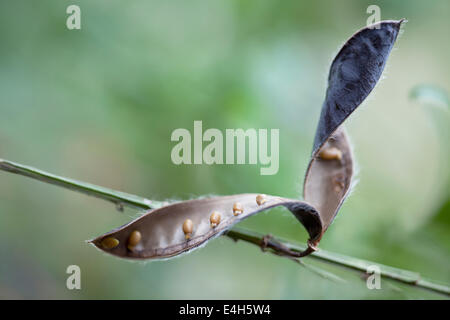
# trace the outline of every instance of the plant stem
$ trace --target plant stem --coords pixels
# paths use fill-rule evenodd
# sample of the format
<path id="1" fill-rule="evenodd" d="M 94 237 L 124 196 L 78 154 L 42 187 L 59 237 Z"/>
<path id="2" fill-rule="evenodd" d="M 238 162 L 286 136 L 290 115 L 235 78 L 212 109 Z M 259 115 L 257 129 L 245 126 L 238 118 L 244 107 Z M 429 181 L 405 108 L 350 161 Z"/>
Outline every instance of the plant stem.
<path id="1" fill-rule="evenodd" d="M 430 280 L 422 279 L 419 273 L 392 267 L 373 262 L 335 253 L 321 249 L 308 256 L 309 257 L 320 260 L 347 268 L 367 273 L 369 266 L 376 266 L 380 268 L 380 276 L 392 279 L 404 283 L 427 289 L 448 295 L 450 295 L 450 289 L 448 286 L 436 283 Z M 291 250 L 299 252 L 305 250 L 306 246 L 294 242 L 273 237 L 268 238 L 259 233 L 236 227 L 226 233 L 227 236 L 235 240 L 242 240 L 260 247 L 272 249 L 271 252 L 276 254 L 282 252 L 279 248 L 281 245 Z M 263 241 L 267 242 L 262 246 Z"/>
<path id="2" fill-rule="evenodd" d="M 6 171 L 35 179 L 44 182 L 52 184 L 99 198 L 110 201 L 120 206 L 124 205 L 141 209 L 154 209 L 162 206 L 166 204 L 165 202 L 154 201 L 145 198 L 130 194 L 59 176 L 31 167 L 5 160 L 0 159 L 0 170 Z M 450 295 L 450 290 L 449 286 L 441 284 L 421 278 L 420 274 L 415 272 L 391 267 L 368 261 L 331 252 L 322 249 L 313 253 L 308 257 L 362 272 L 367 273 L 369 266 L 378 266 L 382 277 L 389 278 L 410 285 L 426 289 L 446 295 Z M 289 241 L 280 239 L 270 236 L 265 236 L 259 233 L 236 227 L 224 234 L 235 241 L 240 240 L 250 243 L 270 252 L 281 256 L 285 256 L 286 248 L 292 251 L 299 252 L 304 250 L 307 246 Z"/>
<path id="3" fill-rule="evenodd" d="M 103 187 L 80 181 L 59 176 L 31 167 L 5 160 L 0 159 L 0 170 L 2 170 L 21 175 L 35 179 L 44 182 L 52 184 L 99 198 L 110 201 L 117 205 L 125 205 L 136 208 L 143 209 L 153 209 L 163 206 L 163 202 L 154 201 L 141 197 Z"/>

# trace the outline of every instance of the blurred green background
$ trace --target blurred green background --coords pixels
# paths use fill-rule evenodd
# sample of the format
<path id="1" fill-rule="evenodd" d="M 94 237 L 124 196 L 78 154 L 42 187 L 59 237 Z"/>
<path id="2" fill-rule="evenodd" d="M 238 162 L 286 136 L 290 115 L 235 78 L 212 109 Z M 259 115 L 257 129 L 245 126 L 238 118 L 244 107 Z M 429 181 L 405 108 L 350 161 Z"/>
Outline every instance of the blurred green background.
<path id="1" fill-rule="evenodd" d="M 446 1 L 277 1 L 257 0 L 131 1 L 0 1 L 0 157 L 66 176 L 154 199 L 187 199 L 207 194 L 227 194 L 257 192 L 299 198 L 326 86 L 329 64 L 344 41 L 367 22 L 366 8 L 373 3 L 381 6 L 381 19 L 409 19 L 389 59 L 384 76 L 372 94 L 346 124 L 353 143 L 359 169 L 358 185 L 321 241 L 320 248 L 418 272 L 426 277 L 450 284 L 449 110 L 410 97 L 412 89 L 423 84 L 449 92 L 449 57 L 450 3 Z M 85 241 L 131 220 L 137 213 L 131 210 L 119 213 L 110 203 L 0 171 L 0 298 L 123 299 L 285 299 L 348 298 L 369 299 L 446 298 L 434 293 L 383 279 L 381 290 L 368 290 L 359 273 L 305 258 L 304 262 L 333 272 L 345 280 L 345 284 L 325 279 L 289 260 L 262 253 L 255 246 L 222 238 L 191 254 L 167 261 L 139 263 L 116 259 L 89 246 Z M 277 175 L 261 176 L 257 165 L 217 165 L 175 166 L 170 159 L 172 131 L 177 128 L 193 129 L 193 120 L 203 120 L 203 128 L 280 128 L 280 169 Z M 303 242 L 308 235 L 290 213 L 281 209 L 259 214 L 242 223 L 243 227 Z M 66 289 L 66 268 L 73 263 L 82 268 L 82 290 Z M 72 3 L 81 7 L 82 30 L 66 29 L 66 7 Z"/>

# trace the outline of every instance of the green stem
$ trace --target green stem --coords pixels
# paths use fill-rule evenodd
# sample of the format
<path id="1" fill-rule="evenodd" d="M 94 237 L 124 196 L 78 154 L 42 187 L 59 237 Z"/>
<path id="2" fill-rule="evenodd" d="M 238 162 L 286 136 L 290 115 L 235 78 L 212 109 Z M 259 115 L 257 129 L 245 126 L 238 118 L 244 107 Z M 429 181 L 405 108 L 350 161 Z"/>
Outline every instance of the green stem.
<path id="1" fill-rule="evenodd" d="M 0 159 L 0 170 L 2 170 L 21 175 L 35 179 L 44 182 L 52 184 L 99 198 L 110 201 L 118 205 L 125 205 L 136 208 L 143 209 L 153 209 L 163 206 L 163 202 L 153 201 L 145 198 L 122 192 L 103 187 L 80 181 L 59 176 L 31 167 L 5 160 Z"/>
<path id="2" fill-rule="evenodd" d="M 406 284 L 415 286 L 445 294 L 450 296 L 450 288 L 445 285 L 436 283 L 430 280 L 422 279 L 419 273 L 392 267 L 373 262 L 335 253 L 321 249 L 309 255 L 309 257 L 351 269 L 367 273 L 370 266 L 375 266 L 379 267 L 381 276 L 387 278 L 395 280 Z M 235 240 L 242 240 L 257 246 L 261 246 L 263 235 L 259 233 L 235 227 L 225 235 Z M 272 237 L 265 246 L 271 248 L 276 254 L 278 246 L 282 245 L 293 251 L 301 252 L 305 250 L 306 246 L 290 241 Z"/>
<path id="3" fill-rule="evenodd" d="M 6 171 L 35 179 L 44 182 L 52 184 L 99 198 L 110 201 L 118 205 L 124 205 L 145 210 L 161 207 L 166 203 L 152 200 L 79 181 L 62 177 L 31 167 L 5 160 L 0 159 L 0 170 Z M 322 249 L 310 255 L 311 259 L 316 259 L 362 272 L 367 273 L 369 266 L 378 266 L 382 277 L 389 278 L 410 285 L 426 289 L 446 295 L 450 295 L 450 288 L 449 286 L 436 283 L 430 280 L 422 279 L 419 273 L 391 267 L 360 259 L 331 252 Z M 224 234 L 233 240 L 241 240 L 261 247 L 264 241 L 264 248 L 268 248 L 270 252 L 281 255 L 281 247 L 286 247 L 293 251 L 304 251 L 305 245 L 298 244 L 291 241 L 283 240 L 272 237 L 265 237 L 262 234 L 236 227 Z"/>

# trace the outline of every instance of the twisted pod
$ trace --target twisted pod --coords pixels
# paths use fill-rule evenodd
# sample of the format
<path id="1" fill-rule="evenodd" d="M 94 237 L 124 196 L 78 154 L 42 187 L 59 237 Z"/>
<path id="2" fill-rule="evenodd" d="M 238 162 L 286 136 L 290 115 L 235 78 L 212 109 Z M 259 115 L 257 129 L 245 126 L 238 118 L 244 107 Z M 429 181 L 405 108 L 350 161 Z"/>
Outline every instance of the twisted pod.
<path id="1" fill-rule="evenodd" d="M 199 247 L 208 241 L 228 230 L 237 223 L 259 212 L 278 206 L 283 206 L 290 210 L 303 225 L 309 234 L 308 247 L 304 252 L 290 252 L 289 254 L 299 257 L 308 255 L 315 250 L 322 236 L 334 219 L 350 189 L 353 173 L 353 160 L 352 151 L 345 131 L 342 125 L 345 120 L 363 101 L 375 86 L 381 75 L 390 52 L 398 35 L 403 20 L 396 21 L 390 20 L 381 22 L 362 29 L 353 35 L 343 46 L 331 64 L 326 95 L 315 137 L 312 154 L 305 177 L 303 201 L 262 194 L 242 194 L 184 201 L 151 210 L 127 224 L 89 241 L 99 248 L 118 257 L 134 259 L 148 259 L 169 258 Z"/>

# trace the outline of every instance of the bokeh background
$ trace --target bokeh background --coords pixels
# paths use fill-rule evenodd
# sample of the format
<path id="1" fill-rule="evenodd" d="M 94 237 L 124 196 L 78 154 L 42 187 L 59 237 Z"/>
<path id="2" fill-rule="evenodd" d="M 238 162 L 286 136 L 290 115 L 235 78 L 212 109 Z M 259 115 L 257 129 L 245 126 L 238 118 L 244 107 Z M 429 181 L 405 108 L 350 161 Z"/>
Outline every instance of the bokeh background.
<path id="1" fill-rule="evenodd" d="M 366 23 L 368 5 L 379 4 L 382 19 L 409 19 L 390 57 L 381 82 L 361 107 L 347 122 L 359 168 L 359 183 L 320 243 L 320 248 L 422 273 L 424 277 L 450 284 L 449 111 L 445 97 L 450 87 L 449 1 L 281 1 L 255 0 L 131 1 L 0 1 L 0 157 L 59 174 L 154 199 L 188 199 L 202 195 L 253 192 L 299 197 L 325 90 L 329 64 L 345 40 Z M 116 259 L 89 246 L 85 241 L 131 220 L 138 212 L 128 209 L 121 214 L 110 203 L 0 171 L 0 298 L 63 299 L 300 299 L 347 298 L 370 299 L 447 298 L 434 293 L 383 279 L 381 290 L 368 290 L 359 273 L 305 258 L 304 263 L 332 272 L 346 281 L 342 283 L 326 279 L 289 260 L 266 254 L 248 244 L 221 238 L 191 254 L 167 261 L 139 263 Z M 177 128 L 193 129 L 193 120 L 202 120 L 204 128 L 280 128 L 280 169 L 276 176 L 260 176 L 258 165 L 175 166 L 170 159 L 172 131 Z M 243 227 L 303 242 L 308 235 L 290 213 L 281 209 L 259 214 L 242 223 Z M 72 3 L 81 7 L 82 30 L 69 31 L 66 27 L 66 7 Z M 82 268 L 82 290 L 66 289 L 66 268 L 73 263 Z"/>

